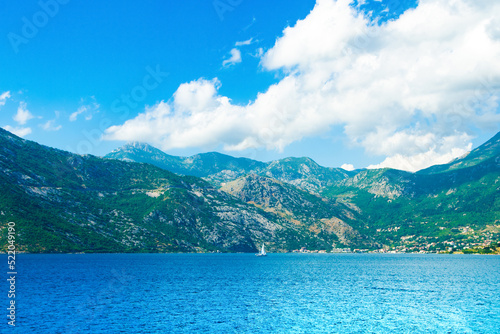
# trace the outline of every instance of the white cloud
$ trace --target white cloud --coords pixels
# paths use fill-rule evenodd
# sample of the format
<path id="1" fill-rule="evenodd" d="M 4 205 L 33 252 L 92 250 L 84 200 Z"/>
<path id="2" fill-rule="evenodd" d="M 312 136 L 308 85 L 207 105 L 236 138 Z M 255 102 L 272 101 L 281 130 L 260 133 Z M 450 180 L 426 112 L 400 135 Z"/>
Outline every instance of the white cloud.
<path id="1" fill-rule="evenodd" d="M 7 125 L 3 127 L 6 130 L 20 137 L 24 137 L 28 135 L 32 132 L 31 128 L 27 127 L 26 128 L 20 127 L 14 127 Z"/>
<path id="2" fill-rule="evenodd" d="M 224 60 L 222 64 L 224 67 L 233 65 L 242 61 L 241 54 L 241 53 L 238 49 L 234 48 L 230 50 L 231 57 L 225 60 Z"/>
<path id="3" fill-rule="evenodd" d="M 351 164 L 344 164 L 340 167 L 343 169 L 347 171 L 353 171 L 355 169 L 353 165 Z"/>
<path id="4" fill-rule="evenodd" d="M 74 112 L 70 115 L 69 120 L 72 122 L 76 121 L 78 116 L 79 115 L 87 111 L 87 107 L 85 106 L 80 106 L 77 111 Z"/>
<path id="5" fill-rule="evenodd" d="M 261 56 L 265 53 L 264 52 L 263 48 L 259 47 L 261 48 L 257 48 L 254 55 L 253 53 L 252 56 L 258 58 L 263 57 Z"/>
<path id="6" fill-rule="evenodd" d="M 43 130 L 48 131 L 57 131 L 61 129 L 63 127 L 60 125 L 55 125 L 55 120 L 50 120 L 40 125 Z"/>
<path id="7" fill-rule="evenodd" d="M 0 107 L 4 106 L 6 102 L 7 99 L 11 97 L 10 92 L 11 91 L 7 91 L 1 94 L 0 95 Z"/>
<path id="8" fill-rule="evenodd" d="M 92 119 L 93 115 L 100 112 L 99 107 L 100 109 L 100 106 L 96 101 L 94 97 L 92 95 L 91 100 L 92 100 L 90 103 L 82 105 L 74 112 L 70 115 L 69 120 L 72 122 L 76 121 L 79 115 L 83 114 L 85 115 L 84 117 L 87 121 Z M 81 102 L 82 104 L 83 102 L 83 98 Z"/>
<path id="9" fill-rule="evenodd" d="M 351 143 L 364 147 L 367 153 L 385 158 L 380 165 L 413 170 L 454 158 L 470 148 L 472 127 L 497 129 L 500 122 L 499 102 L 500 90 L 500 44 L 497 21 L 500 16 L 500 3 L 488 0 L 421 0 L 417 8 L 408 11 L 396 19 L 380 25 L 373 24 L 345 0 L 318 0 L 316 6 L 306 18 L 285 29 L 282 36 L 261 58 L 262 68 L 271 71 L 283 71 L 283 79 L 258 95 L 257 99 L 244 106 L 233 105 L 228 97 L 218 95 L 219 81 L 201 79 L 180 86 L 171 103 L 162 102 L 122 125 L 109 128 L 106 133 L 106 139 L 137 140 L 152 140 L 164 149 L 223 144 L 227 150 L 241 150 L 260 147 L 281 150 L 292 142 L 327 131 L 334 126 L 342 126 Z M 224 61 L 224 66 L 242 60 L 237 48 L 231 58 Z"/>
<path id="10" fill-rule="evenodd" d="M 20 102 L 16 113 L 13 117 L 14 121 L 15 121 L 20 125 L 25 125 L 27 122 L 35 117 L 31 114 L 27 108 L 27 104 L 24 102 Z M 4 129 L 20 137 L 24 137 L 32 133 L 32 129 L 29 127 L 15 127 L 8 125 L 3 126 Z M 10 98 L 10 92 L 6 92 L 0 95 L 0 106 L 4 105 L 7 98 Z"/>
<path id="11" fill-rule="evenodd" d="M 433 134 L 425 134 L 424 136 L 404 135 L 397 133 L 392 137 L 387 139 L 386 145 L 397 145 L 406 146 L 409 148 L 406 153 L 396 153 L 388 157 L 380 164 L 368 166 L 369 169 L 389 167 L 413 172 L 430 166 L 436 164 L 445 164 L 458 157 L 462 156 L 471 150 L 472 145 L 469 141 L 473 138 L 466 134 L 455 135 L 439 138 Z M 387 151 L 404 152 L 404 149 L 390 149 Z"/>
<path id="12" fill-rule="evenodd" d="M 242 46 L 249 45 L 253 42 L 253 38 L 250 38 L 250 39 L 243 41 L 237 41 L 235 44 L 235 46 Z"/>
<path id="13" fill-rule="evenodd" d="M 19 106 L 18 107 L 17 112 L 13 117 L 13 118 L 19 125 L 23 125 L 27 123 L 30 119 L 34 118 L 34 117 L 29 111 L 27 108 L 27 104 L 24 102 L 20 102 Z"/>
<path id="14" fill-rule="evenodd" d="M 129 140 L 146 141 L 154 143 L 164 149 L 193 146 L 210 147 L 223 142 L 234 142 L 233 136 L 240 136 L 240 130 L 244 132 L 244 125 L 240 123 L 244 117 L 244 108 L 231 105 L 229 99 L 217 95 L 217 89 L 220 85 L 217 80 L 207 80 L 201 79 L 189 83 L 183 84 L 178 88 L 171 103 L 161 102 L 154 106 L 146 109 L 146 111 L 135 118 L 127 121 L 122 126 L 114 126 L 107 129 L 104 138 L 115 140 Z"/>
<path id="15" fill-rule="evenodd" d="M 59 111 L 55 111 L 56 118 L 48 121 L 40 125 L 41 128 L 46 131 L 59 131 L 62 127 L 61 125 L 57 125 L 55 124 L 60 115 Z"/>

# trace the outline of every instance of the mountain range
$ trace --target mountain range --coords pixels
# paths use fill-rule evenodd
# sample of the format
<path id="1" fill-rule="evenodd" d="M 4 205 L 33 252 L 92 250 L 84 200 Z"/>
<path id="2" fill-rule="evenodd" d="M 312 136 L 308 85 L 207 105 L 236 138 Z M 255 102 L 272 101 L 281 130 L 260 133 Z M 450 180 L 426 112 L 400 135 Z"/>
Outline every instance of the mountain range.
<path id="1" fill-rule="evenodd" d="M 171 156 L 145 143 L 130 143 L 102 157 L 76 155 L 27 141 L 0 128 L 0 186 L 1 248 L 7 248 L 7 221 L 16 222 L 18 250 L 31 252 L 255 252 L 263 242 L 270 251 L 353 249 L 420 252 L 463 251 L 494 245 L 500 240 L 500 133 L 462 158 L 413 173 L 391 169 L 377 169 L 349 171 L 321 166 L 309 158 L 290 158 L 269 162 L 233 157 L 215 152 L 186 157 Z"/>
<path id="2" fill-rule="evenodd" d="M 349 225 L 341 219 L 350 220 L 350 209 L 342 204 L 334 205 L 316 218 L 299 222 L 288 216 L 279 214 L 248 203 L 217 188 L 199 177 L 178 175 L 150 164 L 123 161 L 86 155 L 82 156 L 47 147 L 20 138 L 0 128 L 0 214 L 2 221 L 0 236 L 3 250 L 7 247 L 7 222 L 15 222 L 17 250 L 29 252 L 206 252 L 210 251 L 231 252 L 255 252 L 261 243 L 267 243 L 269 250 L 284 251 L 302 246 L 313 248 L 328 248 L 346 235 L 342 230 L 322 226 L 316 227 L 322 219 L 334 219 L 337 224 Z M 316 196 L 311 200 L 311 205 L 322 204 L 322 199 Z M 366 240 L 348 239 L 347 244 L 366 243 Z"/>
<path id="3" fill-rule="evenodd" d="M 321 166 L 311 159 L 306 157 L 298 158 L 291 157 L 266 163 L 245 158 L 238 158 L 214 152 L 199 154 L 189 157 L 179 157 L 169 155 L 147 144 L 134 142 L 117 149 L 106 155 L 105 158 L 134 162 L 148 163 L 158 167 L 178 174 L 195 176 L 203 178 L 216 186 L 220 186 L 225 182 L 231 181 L 250 173 L 273 178 L 312 192 L 317 192 L 324 187 L 329 186 L 356 174 L 356 172 L 350 172 L 340 168 L 330 168 Z"/>

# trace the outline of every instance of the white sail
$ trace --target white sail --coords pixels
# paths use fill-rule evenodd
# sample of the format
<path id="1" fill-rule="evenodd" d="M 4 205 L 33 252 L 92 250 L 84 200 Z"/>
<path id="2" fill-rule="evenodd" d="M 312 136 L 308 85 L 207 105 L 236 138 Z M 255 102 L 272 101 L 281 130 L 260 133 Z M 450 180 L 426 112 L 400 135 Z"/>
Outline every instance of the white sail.
<path id="1" fill-rule="evenodd" d="M 261 251 L 257 254 L 255 255 L 260 256 L 265 256 L 267 255 L 265 251 L 264 244 L 262 244 L 262 246 Z"/>

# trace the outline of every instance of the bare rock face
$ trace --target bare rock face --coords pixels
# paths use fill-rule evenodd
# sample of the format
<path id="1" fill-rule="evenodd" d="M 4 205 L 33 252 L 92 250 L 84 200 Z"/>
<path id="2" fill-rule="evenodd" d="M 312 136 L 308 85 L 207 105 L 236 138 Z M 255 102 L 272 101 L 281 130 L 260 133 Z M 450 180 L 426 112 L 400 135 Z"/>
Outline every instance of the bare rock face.
<path id="1" fill-rule="evenodd" d="M 354 221 L 358 213 L 347 206 L 332 200 L 328 200 L 299 189 L 289 184 L 265 177 L 251 174 L 224 185 L 221 189 L 243 201 L 278 215 L 287 220 L 297 228 L 306 230 L 316 238 L 321 238 L 325 244 L 339 243 L 345 246 L 362 243 L 363 239 L 360 234 L 345 221 Z"/>
<path id="2" fill-rule="evenodd" d="M 351 246 L 357 241 L 363 239 L 359 232 L 355 230 L 349 225 L 340 219 L 338 218 L 332 218 L 330 219 L 323 219 L 322 221 L 324 224 L 326 230 L 336 235 L 341 243 L 347 246 Z"/>

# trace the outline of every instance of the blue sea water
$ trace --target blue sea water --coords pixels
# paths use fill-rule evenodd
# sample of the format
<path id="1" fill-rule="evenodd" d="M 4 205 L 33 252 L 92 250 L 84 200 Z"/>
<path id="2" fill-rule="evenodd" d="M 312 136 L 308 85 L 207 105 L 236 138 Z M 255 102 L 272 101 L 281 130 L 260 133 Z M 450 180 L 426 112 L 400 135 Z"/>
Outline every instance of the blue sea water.
<path id="1" fill-rule="evenodd" d="M 37 255 L 22 254 L 17 256 L 16 295 L 16 327 L 7 326 L 8 285 L 4 279 L 1 286 L 3 321 L 0 327 L 2 333 L 363 333 L 500 333 L 500 256 L 337 254 L 270 254 L 266 257 L 257 257 L 252 254 L 93 254 Z M 5 256 L 5 277 L 8 270 Z"/>

